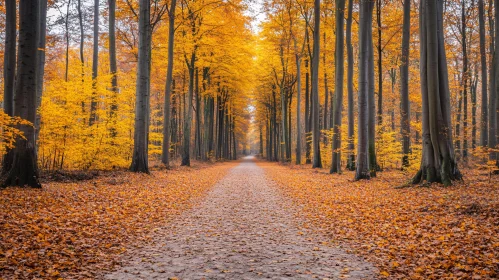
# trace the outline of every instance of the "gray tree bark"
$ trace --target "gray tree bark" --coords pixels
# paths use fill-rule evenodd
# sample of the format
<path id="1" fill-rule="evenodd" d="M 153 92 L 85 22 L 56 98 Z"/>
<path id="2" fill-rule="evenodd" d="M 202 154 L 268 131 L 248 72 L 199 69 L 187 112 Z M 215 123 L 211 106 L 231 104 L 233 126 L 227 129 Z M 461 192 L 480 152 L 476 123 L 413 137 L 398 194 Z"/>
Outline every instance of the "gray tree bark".
<path id="1" fill-rule="evenodd" d="M 16 1 L 6 1 L 5 6 L 6 17 L 5 28 L 4 64 L 3 69 L 4 84 L 3 107 L 4 111 L 7 115 L 12 117 L 14 114 L 14 95 L 15 85 L 16 63 L 16 29 L 17 25 L 16 6 Z M 12 166 L 13 154 L 9 149 L 3 159 L 2 174 L 8 172 Z"/>
<path id="2" fill-rule="evenodd" d="M 368 37 L 373 34 L 370 31 L 372 24 L 372 13 L 374 6 L 373 0 L 360 0 L 359 43 L 359 72 L 358 111 L 358 136 L 357 155 L 355 180 L 366 179 L 370 179 L 369 156 L 369 137 L 368 130 L 369 124 L 368 120 L 370 107 L 369 109 L 368 96 L 370 94 L 374 94 L 369 86 L 369 67 L 370 62 L 369 61 L 372 56 L 372 40 Z M 371 43 L 371 49 L 369 46 Z"/>
<path id="3" fill-rule="evenodd" d="M 32 123 L 36 122 L 37 90 L 37 71 L 38 41 L 40 29 L 40 1 L 20 0 L 19 5 L 19 33 L 17 69 L 17 75 L 15 84 L 14 111 L 14 116 L 27 120 Z M 35 127 L 31 125 L 19 125 L 18 127 L 25 137 L 17 137 L 15 147 L 12 151 L 12 164 L 7 172 L 0 181 L 0 187 L 14 186 L 40 188 L 36 145 L 35 134 Z M 8 1 L 13 3 L 15 7 L 15 1 Z M 13 19 L 9 18 L 11 24 Z"/>
<path id="4" fill-rule="evenodd" d="M 378 166 L 377 164 L 376 155 L 375 139 L 376 131 L 376 111 L 375 98 L 374 67 L 374 50 L 373 43 L 372 28 L 374 0 L 370 0 L 373 2 L 367 14 L 368 19 L 367 38 L 369 40 L 368 45 L 368 66 L 367 71 L 368 79 L 367 77 L 368 85 L 368 94 L 367 98 L 368 102 L 368 137 L 369 161 L 370 173 L 371 177 L 375 177 Z"/>
<path id="5" fill-rule="evenodd" d="M 489 100 L 488 104 L 489 108 L 488 137 L 488 148 L 495 148 L 496 144 L 496 118 L 497 114 L 496 105 L 497 100 L 496 95 L 496 75 L 497 69 L 496 67 L 497 55 L 495 51 L 496 42 L 496 30 L 497 18 L 496 9 L 492 9 L 492 2 L 496 3 L 496 0 L 492 1 L 489 2 L 489 32 L 491 40 L 490 41 L 490 47 L 489 52 L 492 56 L 489 73 L 490 73 L 489 80 Z M 495 153 L 491 151 L 489 159 L 494 161 L 495 157 Z"/>
<path id="6" fill-rule="evenodd" d="M 330 173 L 341 173 L 341 128 L 342 122 L 343 100 L 344 61 L 344 22 L 345 0 L 336 0 L 335 14 L 336 26 L 335 58 L 335 89 L 333 115 L 333 121 L 332 126 L 333 130 L 332 149 L 332 163 Z"/>
<path id="7" fill-rule="evenodd" d="M 347 69 L 347 81 L 348 103 L 348 156 L 347 169 L 351 170 L 351 171 L 355 170 L 354 133 L 354 107 L 353 78 L 354 61 L 353 57 L 352 34 L 352 23 L 353 19 L 352 15 L 353 5 L 353 0 L 348 0 L 348 14 L 346 28 L 346 35 L 347 57 L 348 64 Z"/>
<path id="8" fill-rule="evenodd" d="M 403 155 L 402 160 L 402 168 L 407 167 L 409 164 L 408 156 L 410 152 L 410 112 L 409 89 L 408 85 L 409 77 L 409 52 L 410 44 L 410 20 L 411 0 L 404 0 L 403 8 L 404 14 L 403 20 L 402 43 L 402 50 L 400 72 L 401 112 L 401 124 L 402 146 L 402 151 Z"/>
<path id="9" fill-rule="evenodd" d="M 97 86 L 98 66 L 98 62 L 99 48 L 98 44 L 99 38 L 99 0 L 94 0 L 93 36 L 93 47 L 92 70 L 92 94 L 90 108 L 90 112 L 89 125 L 92 126 L 97 120 L 97 112 L 96 114 L 97 106 Z"/>
<path id="10" fill-rule="evenodd" d="M 150 73 L 149 60 L 150 62 L 151 36 L 150 13 L 150 4 L 149 0 L 139 0 L 139 46 L 137 68 L 136 97 L 135 108 L 134 141 L 134 146 L 132 162 L 130 170 L 136 172 L 149 173 L 148 162 L 148 150 L 149 110 L 150 91 L 149 87 Z"/>
<path id="11" fill-rule="evenodd" d="M 111 89 L 113 93 L 110 111 L 111 123 L 111 137 L 116 137 L 117 132 L 116 129 L 116 120 L 118 107 L 117 100 L 119 90 L 118 89 L 117 69 L 116 46 L 115 23 L 116 0 L 109 0 L 109 54 L 110 62 L 111 84 Z"/>
<path id="12" fill-rule="evenodd" d="M 453 148 L 450 106 L 450 98 L 446 58 L 444 46 L 443 25 L 442 19 L 443 9 L 443 0 L 435 1 L 421 1 L 420 6 L 420 69 L 423 116 L 423 152 L 420 170 L 413 179 L 413 183 L 419 183 L 425 180 L 430 183 L 439 182 L 447 186 L 451 185 L 453 180 L 461 180 L 461 175 L 457 167 Z"/>
<path id="13" fill-rule="evenodd" d="M 319 72 L 320 41 L 320 0 L 314 0 L 314 31 L 313 36 L 314 36 L 312 68 L 312 104 L 313 108 L 312 112 L 313 116 L 312 124 L 313 124 L 312 128 L 313 156 L 313 160 L 312 162 L 313 168 L 322 168 L 322 165 L 320 151 L 320 133 L 319 99 L 319 78 L 318 80 Z"/>
<path id="14" fill-rule="evenodd" d="M 162 154 L 161 157 L 162 163 L 169 167 L 170 132 L 170 105 L 171 91 L 173 76 L 173 65 L 174 61 L 173 57 L 174 53 L 175 18 L 176 0 L 172 0 L 170 8 L 168 13 L 169 19 L 169 25 L 168 48 L 168 60 L 165 89 L 164 106 L 163 136 Z"/>
<path id="15" fill-rule="evenodd" d="M 487 146 L 488 138 L 488 124 L 487 89 L 488 85 L 487 80 L 487 59 L 486 50 L 485 27 L 485 13 L 484 4 L 483 0 L 479 0 L 478 4 L 479 12 L 479 26 L 480 48 L 481 74 L 481 111 L 480 134 L 480 146 L 485 147 Z"/>
<path id="16" fill-rule="evenodd" d="M 37 111 L 35 127 L 36 131 L 36 135 L 35 140 L 38 140 L 38 136 L 40 131 L 41 119 L 38 109 L 40 107 L 43 91 L 44 72 L 45 60 L 46 31 L 46 27 L 47 7 L 47 0 L 40 0 L 40 22 L 39 26 L 40 30 L 39 32 L 38 47 L 37 65 L 38 69 L 37 74 Z"/>
<path id="17" fill-rule="evenodd" d="M 461 29 L 462 41 L 463 69 L 462 68 L 463 95 L 463 139 L 462 156 L 464 161 L 467 161 L 468 157 L 468 84 L 469 78 L 468 63 L 467 40 L 467 26 L 466 5 L 466 1 L 462 0 L 461 23 Z"/>

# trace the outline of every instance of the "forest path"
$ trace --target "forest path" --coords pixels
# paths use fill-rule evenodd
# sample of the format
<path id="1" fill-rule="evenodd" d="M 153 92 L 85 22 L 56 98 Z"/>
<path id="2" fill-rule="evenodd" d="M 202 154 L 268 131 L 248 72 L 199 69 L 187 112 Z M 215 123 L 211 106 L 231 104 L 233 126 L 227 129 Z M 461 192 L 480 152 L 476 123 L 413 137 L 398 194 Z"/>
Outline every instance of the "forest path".
<path id="1" fill-rule="evenodd" d="M 376 270 L 372 265 L 341 249 L 325 245 L 326 237 L 299 227 L 304 221 L 299 214 L 299 209 L 280 193 L 277 187 L 266 178 L 264 170 L 256 165 L 251 158 L 246 158 L 242 163 L 235 167 L 207 194 L 206 198 L 191 210 L 182 214 L 171 224 L 160 230 L 154 244 L 128 253 L 128 258 L 118 270 L 105 276 L 105 279 L 283 279 L 336 279 L 345 277 L 351 279 L 376 279 Z"/>

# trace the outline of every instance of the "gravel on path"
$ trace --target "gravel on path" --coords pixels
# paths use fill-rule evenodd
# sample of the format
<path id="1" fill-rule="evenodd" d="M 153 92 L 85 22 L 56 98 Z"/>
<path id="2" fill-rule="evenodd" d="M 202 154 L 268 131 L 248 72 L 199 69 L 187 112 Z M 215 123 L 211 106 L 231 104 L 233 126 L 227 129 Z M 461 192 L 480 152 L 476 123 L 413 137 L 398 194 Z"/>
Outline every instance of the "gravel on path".
<path id="1" fill-rule="evenodd" d="M 266 178 L 264 170 L 256 165 L 252 158 L 246 158 L 215 186 L 200 203 L 191 210 L 182 214 L 170 224 L 159 230 L 153 244 L 129 251 L 123 265 L 113 272 L 104 276 L 104 279 L 295 279 L 376 279 L 377 271 L 373 265 L 359 257 L 348 253 L 343 249 L 329 245 L 327 237 L 301 227 L 304 222 L 300 215 L 298 207 L 282 194 L 274 184 Z"/>

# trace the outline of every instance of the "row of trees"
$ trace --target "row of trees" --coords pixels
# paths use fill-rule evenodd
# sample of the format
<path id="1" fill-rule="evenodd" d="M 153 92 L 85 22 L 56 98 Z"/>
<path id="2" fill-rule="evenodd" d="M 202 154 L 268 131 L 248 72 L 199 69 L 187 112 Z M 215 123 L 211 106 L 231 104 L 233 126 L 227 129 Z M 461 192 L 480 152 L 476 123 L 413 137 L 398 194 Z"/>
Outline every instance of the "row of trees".
<path id="1" fill-rule="evenodd" d="M 131 171 L 149 173 L 149 155 L 168 166 L 179 156 L 182 165 L 189 165 L 192 157 L 202 160 L 215 159 L 234 159 L 245 144 L 244 132 L 248 124 L 247 98 L 246 94 L 251 79 L 246 69 L 251 68 L 252 60 L 250 44 L 252 37 L 249 27 L 249 18 L 243 14 L 245 7 L 242 2 L 230 2 L 196 0 L 174 1 L 141 1 L 113 0 L 102 3 L 98 1 L 72 0 L 52 2 L 21 0 L 7 2 L 6 9 L 0 13 L 5 20 L 4 65 L 2 82 L 4 86 L 2 132 L 10 131 L 10 142 L 2 139 L 3 160 L 1 186 L 39 186 L 39 169 L 106 169 L 129 166 Z M 15 21 L 19 11 L 19 24 Z M 15 140 L 15 145 L 7 145 Z"/>
<path id="2" fill-rule="evenodd" d="M 269 160 L 291 161 L 293 157 L 298 165 L 303 161 L 302 149 L 305 148 L 305 161 L 315 167 L 330 166 L 330 173 L 340 173 L 344 164 L 348 170 L 356 170 L 355 179 L 367 179 L 374 176 L 389 162 L 396 166 L 416 172 L 413 183 L 424 181 L 448 184 L 461 177 L 457 164 L 460 160 L 466 165 L 470 156 L 488 152 L 491 160 L 495 160 L 497 137 L 497 98 L 499 89 L 496 85 L 496 62 L 494 48 L 499 30 L 497 16 L 498 5 L 492 1 L 418 1 L 348 0 L 324 1 L 276 0 L 266 4 L 267 19 L 262 25 L 259 56 L 259 83 L 255 106 L 257 110 L 256 126 L 260 134 L 260 150 Z M 291 106 L 296 95 L 296 107 Z"/>

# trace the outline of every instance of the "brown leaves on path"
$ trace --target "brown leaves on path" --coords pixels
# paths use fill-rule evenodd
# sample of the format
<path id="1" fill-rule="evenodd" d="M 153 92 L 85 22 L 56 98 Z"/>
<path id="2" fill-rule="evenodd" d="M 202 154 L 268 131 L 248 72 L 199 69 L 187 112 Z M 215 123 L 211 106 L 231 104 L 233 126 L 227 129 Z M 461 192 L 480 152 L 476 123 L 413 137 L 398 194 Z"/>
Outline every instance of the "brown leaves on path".
<path id="1" fill-rule="evenodd" d="M 117 263 L 119 256 L 131 246 L 142 244 L 153 237 L 155 229 L 164 225 L 175 215 L 191 206 L 194 199 L 202 197 L 211 186 L 224 176 L 233 164 L 218 164 L 213 166 L 203 166 L 196 168 L 180 168 L 172 170 L 155 171 L 150 175 L 120 172 L 112 176 L 102 176 L 93 180 L 75 183 L 46 183 L 42 190 L 11 188 L 0 190 L 0 279 L 21 279 L 95 278 L 98 271 L 108 269 Z"/>
<path id="2" fill-rule="evenodd" d="M 378 177 L 371 180 L 354 182 L 351 171 L 341 175 L 330 175 L 324 170 L 313 170 L 308 167 L 284 166 L 268 163 L 260 163 L 270 178 L 277 182 L 283 191 L 301 205 L 312 224 L 330 235 L 333 241 L 348 244 L 356 253 L 364 256 L 378 266 L 382 277 L 405 279 L 494 279 L 499 277 L 499 181 L 496 176 L 490 184 L 487 176 L 474 171 L 465 171 L 466 181 L 447 188 L 436 185 L 426 188 L 418 187 L 402 189 L 393 188 L 405 182 L 409 175 L 396 171 L 381 172 Z"/>

